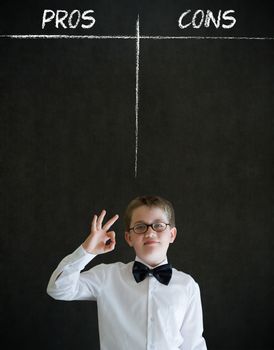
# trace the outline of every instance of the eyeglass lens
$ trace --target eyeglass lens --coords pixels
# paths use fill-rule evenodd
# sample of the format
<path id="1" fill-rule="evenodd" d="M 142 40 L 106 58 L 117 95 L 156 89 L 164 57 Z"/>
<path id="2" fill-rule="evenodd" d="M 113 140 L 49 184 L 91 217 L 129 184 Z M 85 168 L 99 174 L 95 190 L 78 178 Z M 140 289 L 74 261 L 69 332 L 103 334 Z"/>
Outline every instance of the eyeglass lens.
<path id="1" fill-rule="evenodd" d="M 143 233 L 147 232 L 148 228 L 151 227 L 152 227 L 153 230 L 157 232 L 161 232 L 165 230 L 167 226 L 167 224 L 163 223 L 155 223 L 151 224 L 139 224 L 135 226 L 134 227 L 133 229 L 135 233 Z"/>

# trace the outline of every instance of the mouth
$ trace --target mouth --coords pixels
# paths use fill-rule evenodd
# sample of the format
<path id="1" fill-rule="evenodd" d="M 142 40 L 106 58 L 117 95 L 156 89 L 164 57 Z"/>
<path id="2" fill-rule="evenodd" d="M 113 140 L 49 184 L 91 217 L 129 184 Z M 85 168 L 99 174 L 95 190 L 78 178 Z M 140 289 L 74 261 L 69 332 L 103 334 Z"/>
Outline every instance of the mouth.
<path id="1" fill-rule="evenodd" d="M 159 244 L 159 242 L 154 240 L 151 240 L 147 241 L 143 244 L 146 245 L 150 245 Z"/>

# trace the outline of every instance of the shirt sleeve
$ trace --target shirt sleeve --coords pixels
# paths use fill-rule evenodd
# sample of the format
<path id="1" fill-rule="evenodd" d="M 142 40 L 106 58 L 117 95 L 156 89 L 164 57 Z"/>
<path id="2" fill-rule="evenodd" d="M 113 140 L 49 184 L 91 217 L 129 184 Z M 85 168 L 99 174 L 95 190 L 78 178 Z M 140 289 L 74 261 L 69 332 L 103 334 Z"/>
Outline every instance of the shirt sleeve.
<path id="1" fill-rule="evenodd" d="M 53 272 L 48 282 L 47 291 L 48 295 L 57 300 L 96 300 L 98 294 L 100 290 L 104 276 L 104 273 L 101 265 L 96 266 L 88 271 L 81 272 L 85 267 L 95 256 L 95 255 L 86 252 L 82 246 L 80 246 L 72 253 L 64 258 Z"/>
<path id="2" fill-rule="evenodd" d="M 192 293 L 181 329 L 181 333 L 184 340 L 182 346 L 179 348 L 182 350 L 207 350 L 206 342 L 203 336 L 203 318 L 201 301 L 200 290 L 198 284 L 194 281 Z"/>

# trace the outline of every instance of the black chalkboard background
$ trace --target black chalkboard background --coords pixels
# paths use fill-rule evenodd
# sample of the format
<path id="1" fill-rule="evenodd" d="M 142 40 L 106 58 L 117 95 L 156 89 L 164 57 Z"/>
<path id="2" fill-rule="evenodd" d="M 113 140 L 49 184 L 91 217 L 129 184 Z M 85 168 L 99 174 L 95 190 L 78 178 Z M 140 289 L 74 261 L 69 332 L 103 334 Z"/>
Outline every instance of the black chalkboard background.
<path id="1" fill-rule="evenodd" d="M 13 39 L 1 36 L 0 40 L 1 54 L 0 78 L 1 108 L 2 179 L 1 280 L 1 330 L 7 339 L 10 348 L 17 341 L 21 347 L 50 350 L 84 348 L 99 349 L 96 303 L 54 301 L 45 292 L 50 275 L 61 259 L 79 246 L 87 235 L 92 215 L 105 208 L 110 216 L 116 213 L 122 216 L 128 201 L 140 194 L 160 194 L 174 203 L 179 234 L 169 251 L 169 258 L 176 268 L 191 274 L 200 285 L 204 312 L 205 337 L 210 350 L 269 350 L 274 348 L 273 271 L 273 194 L 274 40 L 232 39 L 140 40 L 139 98 L 138 171 L 135 178 L 135 102 L 136 40 L 40 39 Z M 140 35 L 274 38 L 274 7 L 271 1 L 252 4 L 241 1 L 102 1 L 91 1 L 57 1 L 27 1 L 2 5 L 0 16 L 0 34 L 120 35 L 136 35 L 136 21 L 139 13 Z M 187 9 L 235 10 L 236 25 L 227 31 L 221 28 L 179 29 L 178 18 Z M 94 10 L 95 25 L 90 29 L 56 29 L 52 24 L 41 30 L 43 9 Z M 123 240 L 123 220 L 114 225 L 118 236 L 117 249 L 112 253 L 99 257 L 87 267 L 99 262 L 129 261 L 135 256 Z"/>

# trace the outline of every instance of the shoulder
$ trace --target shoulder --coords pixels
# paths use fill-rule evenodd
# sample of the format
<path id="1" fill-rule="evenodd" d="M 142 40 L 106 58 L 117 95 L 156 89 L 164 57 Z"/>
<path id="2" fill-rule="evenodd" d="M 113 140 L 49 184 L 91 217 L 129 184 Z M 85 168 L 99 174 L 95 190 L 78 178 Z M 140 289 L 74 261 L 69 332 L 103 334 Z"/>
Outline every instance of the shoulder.
<path id="1" fill-rule="evenodd" d="M 128 263 L 118 262 L 113 262 L 115 263 L 111 263 L 107 264 L 103 263 L 97 265 L 93 267 L 89 270 L 90 272 L 103 273 L 107 275 L 108 274 L 118 273 L 122 273 L 126 270 L 128 270 L 132 267 L 133 263 L 133 262 Z"/>
<path id="2" fill-rule="evenodd" d="M 196 281 L 191 275 L 182 271 L 180 271 L 173 267 L 172 269 L 173 273 L 173 275 L 172 279 L 175 284 L 179 284 L 185 287 L 190 291 L 194 292 L 194 290 L 199 289 L 198 283 Z"/>
<path id="3" fill-rule="evenodd" d="M 131 273 L 132 269 L 133 262 L 129 263 L 115 262 L 116 263 L 111 263 L 107 264 L 103 263 L 97 265 L 93 267 L 86 272 L 86 276 L 90 279 L 94 281 L 99 281 L 97 282 L 104 286 L 106 287 L 111 285 L 111 286 L 118 281 L 126 281 L 130 280 L 132 272 Z"/>

